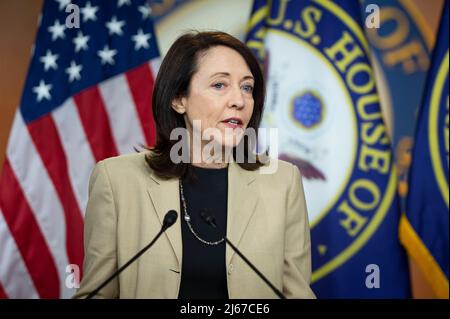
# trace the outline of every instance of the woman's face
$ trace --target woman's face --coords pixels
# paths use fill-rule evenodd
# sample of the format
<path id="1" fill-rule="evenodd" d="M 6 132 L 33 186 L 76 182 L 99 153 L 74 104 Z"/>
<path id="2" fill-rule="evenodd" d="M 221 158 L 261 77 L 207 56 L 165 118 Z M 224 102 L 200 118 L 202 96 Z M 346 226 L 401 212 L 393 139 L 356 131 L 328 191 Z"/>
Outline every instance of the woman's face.
<path id="1" fill-rule="evenodd" d="M 212 139 L 226 147 L 235 147 L 240 141 L 253 113 L 254 104 L 253 95 L 254 79 L 246 62 L 238 52 L 225 46 L 216 46 L 208 50 L 198 58 L 197 71 L 191 78 L 188 96 L 174 101 L 173 106 L 176 111 L 184 115 L 185 123 L 192 137 L 193 130 L 202 135 L 202 147 Z M 215 132 L 216 133 L 204 140 L 204 133 Z M 195 125 L 194 120 L 200 120 L 200 127 Z"/>

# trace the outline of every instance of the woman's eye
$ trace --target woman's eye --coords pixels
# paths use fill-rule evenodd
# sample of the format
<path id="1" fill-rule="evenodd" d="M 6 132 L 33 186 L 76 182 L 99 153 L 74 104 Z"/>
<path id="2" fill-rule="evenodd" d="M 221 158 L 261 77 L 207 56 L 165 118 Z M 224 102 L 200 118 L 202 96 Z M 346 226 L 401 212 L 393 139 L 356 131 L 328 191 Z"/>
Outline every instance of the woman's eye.
<path id="1" fill-rule="evenodd" d="M 212 87 L 219 89 L 223 88 L 225 85 L 224 83 L 217 83 L 212 85 L 214 86 Z"/>
<path id="2" fill-rule="evenodd" d="M 253 86 L 249 85 L 244 85 L 243 87 L 244 91 L 249 92 L 247 93 L 252 93 L 253 91 Z"/>

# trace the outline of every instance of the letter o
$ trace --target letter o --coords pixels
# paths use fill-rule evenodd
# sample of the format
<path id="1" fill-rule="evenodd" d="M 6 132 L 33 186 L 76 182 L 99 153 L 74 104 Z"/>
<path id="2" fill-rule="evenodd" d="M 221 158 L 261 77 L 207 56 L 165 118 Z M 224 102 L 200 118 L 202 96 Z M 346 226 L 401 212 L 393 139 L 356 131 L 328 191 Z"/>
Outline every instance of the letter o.
<path id="1" fill-rule="evenodd" d="M 365 179 L 361 179 L 356 181 L 350 186 L 349 195 L 350 200 L 353 205 L 358 209 L 364 210 L 368 210 L 372 209 L 379 203 L 380 197 L 380 193 L 378 188 L 376 184 L 369 180 Z M 358 198 L 355 191 L 362 189 L 369 191 L 373 198 L 371 202 L 365 202 Z"/>
<path id="2" fill-rule="evenodd" d="M 379 29 L 374 28 L 372 29 L 368 29 L 368 35 L 370 39 L 374 46 L 381 49 L 391 49 L 401 44 L 407 37 L 409 33 L 409 26 L 408 21 L 404 14 L 399 10 L 395 8 L 390 7 L 386 8 L 382 8 L 380 12 L 380 24 L 387 23 L 385 22 L 393 21 L 397 23 L 397 27 L 391 32 L 385 36 L 380 36 L 378 32 Z"/>

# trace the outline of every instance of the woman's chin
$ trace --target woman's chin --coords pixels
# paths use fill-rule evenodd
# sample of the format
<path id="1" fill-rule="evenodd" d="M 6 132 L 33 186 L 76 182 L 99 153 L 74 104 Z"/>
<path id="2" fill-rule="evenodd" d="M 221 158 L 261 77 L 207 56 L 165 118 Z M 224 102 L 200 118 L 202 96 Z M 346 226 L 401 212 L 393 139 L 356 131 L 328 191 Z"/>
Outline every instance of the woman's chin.
<path id="1" fill-rule="evenodd" d="M 240 142 L 242 138 L 241 136 L 231 135 L 226 135 L 223 140 L 222 145 L 224 148 L 233 148 L 237 146 Z"/>

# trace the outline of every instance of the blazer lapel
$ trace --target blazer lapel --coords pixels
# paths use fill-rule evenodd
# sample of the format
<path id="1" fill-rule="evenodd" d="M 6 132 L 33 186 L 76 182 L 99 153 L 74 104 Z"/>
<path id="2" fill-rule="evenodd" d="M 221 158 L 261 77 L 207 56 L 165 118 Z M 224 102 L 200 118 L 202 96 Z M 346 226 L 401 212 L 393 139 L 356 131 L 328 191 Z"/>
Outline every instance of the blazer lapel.
<path id="1" fill-rule="evenodd" d="M 227 236 L 231 243 L 237 247 L 238 247 L 241 239 L 246 229 L 249 222 L 255 211 L 256 204 L 258 199 L 258 193 L 255 181 L 256 175 L 256 171 L 247 171 L 243 169 L 236 163 L 232 162 L 229 167 L 228 176 L 228 211 L 227 232 Z M 235 252 L 227 244 L 226 251 L 226 256 L 227 264 L 229 264 Z"/>
<path id="2" fill-rule="evenodd" d="M 250 220 L 254 213 L 258 198 L 257 186 L 254 182 L 257 173 L 254 171 L 247 171 L 243 169 L 237 164 L 233 162 L 229 165 L 228 178 L 228 197 L 227 204 L 228 208 L 227 237 L 237 248 Z M 148 188 L 148 192 L 155 210 L 162 226 L 165 214 L 171 209 L 176 210 L 179 215 L 175 224 L 166 231 L 165 235 L 168 239 L 172 247 L 180 268 L 182 263 L 182 249 L 181 226 L 180 217 L 181 219 L 179 188 L 179 179 L 163 180 L 152 174 L 152 179 Z M 226 259 L 228 265 L 235 253 L 227 244 L 226 251 Z"/>
<path id="3" fill-rule="evenodd" d="M 149 194 L 155 210 L 162 226 L 165 214 L 170 210 L 173 209 L 177 211 L 178 217 L 175 224 L 173 225 L 165 231 L 165 235 L 168 239 L 172 247 L 178 262 L 179 267 L 181 267 L 182 257 L 182 248 L 181 227 L 180 218 L 181 220 L 179 189 L 179 179 L 164 180 L 157 177 L 156 175 L 152 174 L 151 176 L 152 180 L 148 189 Z"/>

